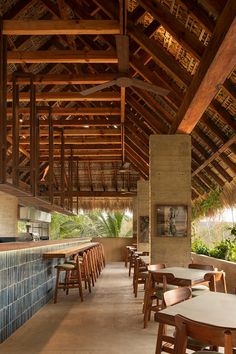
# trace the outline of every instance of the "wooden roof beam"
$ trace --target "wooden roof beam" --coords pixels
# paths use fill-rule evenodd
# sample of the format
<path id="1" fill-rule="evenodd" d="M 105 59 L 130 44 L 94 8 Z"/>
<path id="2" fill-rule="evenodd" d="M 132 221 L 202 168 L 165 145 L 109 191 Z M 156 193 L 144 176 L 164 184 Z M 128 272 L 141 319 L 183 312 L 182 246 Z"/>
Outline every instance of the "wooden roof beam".
<path id="1" fill-rule="evenodd" d="M 210 108 L 214 110 L 214 112 L 218 113 L 220 119 L 230 127 L 231 127 L 233 131 L 236 131 L 236 122 L 234 116 L 231 115 L 215 98 L 211 103 Z"/>
<path id="2" fill-rule="evenodd" d="M 152 128 L 154 133 L 166 133 L 168 129 L 160 120 L 159 117 L 152 112 L 150 112 L 146 109 L 140 104 L 134 98 L 129 95 L 127 95 L 127 102 L 135 109 L 137 113 L 141 114 L 144 118 L 147 124 Z"/>
<path id="3" fill-rule="evenodd" d="M 195 57 L 195 58 L 200 59 L 204 53 L 205 47 L 203 43 L 199 41 L 199 39 L 184 26 L 184 24 L 179 21 L 175 16 L 171 14 L 172 13 L 159 3 L 155 2 L 152 0 L 138 0 L 138 3 L 147 11 L 158 21 L 162 24 L 162 25 L 177 41 L 179 43 Z"/>
<path id="4" fill-rule="evenodd" d="M 151 39 L 146 35 L 136 26 L 129 21 L 128 24 L 128 32 L 131 37 L 152 57 L 153 61 L 160 65 L 165 67 L 167 71 L 172 73 L 174 77 L 181 81 L 184 85 L 188 86 L 191 81 L 191 76 L 187 73 L 185 69 L 181 67 L 179 63 L 175 60 L 173 56 L 167 52 L 157 40 Z"/>
<path id="5" fill-rule="evenodd" d="M 126 192 L 110 191 L 73 191 L 73 197 L 77 196 L 78 195 L 80 197 L 103 197 L 110 197 L 121 198 L 125 198 L 129 197 L 132 198 L 132 196 L 136 195 L 136 192 L 130 192 L 124 193 Z M 60 195 L 59 192 L 55 192 L 54 194 L 55 196 L 59 196 Z"/>
<path id="6" fill-rule="evenodd" d="M 40 74 L 34 75 L 33 79 L 33 83 L 37 85 L 52 85 L 50 84 L 57 85 L 63 85 L 94 84 L 101 84 L 120 77 L 120 73 L 115 73 L 89 74 L 85 74 L 81 73 L 77 75 L 75 74 Z M 29 80 L 23 77 L 21 77 L 16 81 L 20 84 L 28 84 Z M 7 81 L 7 85 L 11 85 L 13 81 L 13 76 L 8 74 Z"/>
<path id="7" fill-rule="evenodd" d="M 52 107 L 52 115 L 55 116 L 71 116 L 69 115 L 76 116 L 120 116 L 120 108 L 118 107 L 115 108 L 111 107 L 77 107 L 69 108 L 63 107 L 57 108 L 59 107 Z M 30 114 L 30 107 L 21 107 L 17 110 L 19 114 L 28 115 Z M 48 108 L 38 107 L 36 112 L 41 115 L 48 114 Z M 64 124 L 68 125 L 70 122 L 72 123 L 76 122 L 81 125 L 81 121 L 75 120 L 63 120 Z M 12 115 L 12 108 L 7 108 L 7 115 L 10 116 Z M 103 122 L 109 125 L 110 121 L 103 118 L 102 122 Z M 119 123 L 117 119 L 114 119 L 115 125 Z M 95 120 L 90 123 L 98 123 L 100 122 Z M 46 120 L 42 120 L 42 124 L 45 125 Z M 61 120 L 59 121 L 55 121 L 55 123 L 60 123 L 62 126 Z M 25 120 L 23 125 L 28 124 Z"/>
<path id="8" fill-rule="evenodd" d="M 118 138 L 121 134 L 121 130 L 119 129 L 99 129 L 93 128 L 95 129 L 85 127 L 82 129 L 83 128 L 78 129 L 72 128 L 73 129 L 68 128 L 64 129 L 64 135 L 67 136 L 76 136 L 74 137 L 81 136 L 87 136 L 85 137 L 92 136 L 118 136 Z M 26 137 L 30 135 L 30 130 L 25 128 L 20 130 L 21 135 Z M 48 132 L 47 129 L 40 129 L 40 137 L 44 136 L 48 136 Z M 54 130 L 54 136 L 58 136 L 62 133 L 58 130 L 59 131 Z M 12 136 L 12 132 L 10 130 L 8 136 Z"/>
<path id="9" fill-rule="evenodd" d="M 236 4 L 235 0 L 228 0 L 228 1 L 222 13 L 217 22 L 216 27 L 210 42 L 205 52 L 199 65 L 198 70 L 194 77 L 192 82 L 186 94 L 175 121 L 170 130 L 170 134 L 177 132 L 190 134 L 211 102 L 218 90 L 218 85 L 223 83 L 228 75 L 234 67 L 236 63 L 236 42 L 234 39 L 236 31 Z"/>
<path id="10" fill-rule="evenodd" d="M 3 35 L 46 35 L 89 35 L 110 34 L 115 35 L 120 33 L 119 25 L 118 21 L 112 20 L 58 20 L 60 19 L 54 20 L 28 20 L 3 20 Z"/>
<path id="11" fill-rule="evenodd" d="M 213 32 L 215 27 L 215 23 L 213 19 L 204 11 L 202 7 L 199 6 L 198 1 L 194 0 L 191 1 L 191 2 L 188 0 L 180 0 L 180 1 L 187 9 L 192 17 L 203 25 L 204 29 L 211 33 Z"/>
<path id="12" fill-rule="evenodd" d="M 206 160 L 202 164 L 202 165 L 198 167 L 198 169 L 193 172 L 192 176 L 196 175 L 197 173 L 203 169 L 208 165 L 213 162 L 216 158 L 220 156 L 220 154 L 226 150 L 226 149 L 230 147 L 230 145 L 231 145 L 236 142 L 236 135 L 230 139 L 223 145 L 213 154 Z"/>
<path id="13" fill-rule="evenodd" d="M 144 163 L 140 161 L 139 155 L 128 146 L 126 148 L 126 155 L 129 160 L 137 169 L 141 175 L 144 179 L 148 179 L 149 173 L 149 166 L 144 164 Z"/>
<path id="14" fill-rule="evenodd" d="M 25 63 L 87 63 L 118 63 L 117 54 L 113 51 L 101 51 L 89 50 L 85 51 L 81 50 L 50 50 L 44 51 L 11 51 L 7 53 L 7 60 L 8 64 Z"/>
<path id="15" fill-rule="evenodd" d="M 49 102 L 50 101 L 81 101 L 99 101 L 97 102 L 104 101 L 120 101 L 120 97 L 119 93 L 111 91 L 112 92 L 99 92 L 85 96 L 82 95 L 78 92 L 65 92 L 59 91 L 61 92 L 40 92 L 36 93 L 36 101 L 45 101 Z M 30 98 L 28 92 L 21 92 L 19 95 L 19 100 L 23 102 L 29 102 Z M 7 102 L 12 102 L 12 95 L 8 93 L 7 98 Z"/>

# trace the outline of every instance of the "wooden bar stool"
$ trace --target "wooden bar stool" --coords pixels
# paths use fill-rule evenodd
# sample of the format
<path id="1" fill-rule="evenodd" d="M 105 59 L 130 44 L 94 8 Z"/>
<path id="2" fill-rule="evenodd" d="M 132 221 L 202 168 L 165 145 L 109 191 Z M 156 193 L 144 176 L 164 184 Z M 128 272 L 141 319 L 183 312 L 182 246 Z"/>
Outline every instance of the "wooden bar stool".
<path id="1" fill-rule="evenodd" d="M 88 259 L 88 264 L 89 272 L 91 279 L 93 287 L 95 285 L 96 277 L 95 269 L 94 265 L 93 254 L 92 250 L 89 250 L 87 253 Z"/>
<path id="2" fill-rule="evenodd" d="M 66 294 L 68 294 L 70 288 L 78 288 L 81 301 L 83 301 L 82 279 L 80 264 L 78 255 L 75 259 L 75 264 L 63 263 L 65 264 L 60 264 L 54 267 L 57 269 L 56 282 L 54 294 L 54 303 L 58 303 L 57 302 L 58 289 L 61 289 L 66 290 Z M 63 282 L 62 280 L 62 273 L 64 277 L 64 278 Z"/>

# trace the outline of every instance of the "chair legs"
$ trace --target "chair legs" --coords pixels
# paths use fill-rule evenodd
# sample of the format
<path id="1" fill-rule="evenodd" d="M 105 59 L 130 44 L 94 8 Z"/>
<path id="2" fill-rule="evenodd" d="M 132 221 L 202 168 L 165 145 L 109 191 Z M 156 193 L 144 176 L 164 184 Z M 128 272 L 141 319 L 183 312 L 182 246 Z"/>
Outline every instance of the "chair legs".
<path id="1" fill-rule="evenodd" d="M 63 264 L 56 266 L 57 272 L 56 278 L 56 282 L 54 294 L 54 303 L 57 303 L 58 289 L 62 289 L 66 291 L 67 296 L 69 292 L 69 289 L 74 288 L 78 288 L 81 301 L 83 301 L 83 297 L 82 280 L 81 273 L 80 269 L 77 269 L 75 265 L 69 264 Z M 64 281 L 60 281 L 61 273 L 64 273 Z"/>
<path id="2" fill-rule="evenodd" d="M 70 288 L 78 288 L 81 301 L 83 301 L 83 289 L 82 282 L 84 282 L 84 286 L 91 294 L 91 285 L 94 286 L 96 281 L 102 270 L 105 266 L 105 259 L 103 246 L 99 245 L 83 253 L 80 258 L 77 254 L 72 261 L 62 264 L 60 264 L 55 267 L 57 271 L 56 276 L 56 281 L 54 295 L 54 303 L 57 303 L 58 289 L 62 289 L 66 291 L 67 296 Z M 62 274 L 64 278 L 62 282 Z"/>

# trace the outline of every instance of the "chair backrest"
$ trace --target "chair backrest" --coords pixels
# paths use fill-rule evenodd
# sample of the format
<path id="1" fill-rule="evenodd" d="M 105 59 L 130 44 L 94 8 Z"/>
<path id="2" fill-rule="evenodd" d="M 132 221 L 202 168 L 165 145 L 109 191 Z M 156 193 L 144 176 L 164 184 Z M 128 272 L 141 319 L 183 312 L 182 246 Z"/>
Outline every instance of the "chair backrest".
<path id="1" fill-rule="evenodd" d="M 193 321 L 177 314 L 175 317 L 175 323 L 177 331 L 176 339 L 175 354 L 185 354 L 186 352 L 187 342 L 188 336 L 207 345 L 218 347 L 224 347 L 224 354 L 232 354 L 233 349 L 236 345 L 236 329 L 225 328 L 211 325 Z"/>
<path id="2" fill-rule="evenodd" d="M 151 271 L 155 271 L 166 268 L 166 264 L 162 263 L 156 263 L 158 264 L 153 264 L 148 266 L 148 270 Z"/>
<path id="3" fill-rule="evenodd" d="M 165 307 L 173 306 L 174 305 L 186 300 L 190 299 L 192 295 L 192 292 L 190 288 L 188 287 L 180 287 L 175 289 L 167 291 L 163 294 L 163 298 Z"/>
<path id="4" fill-rule="evenodd" d="M 149 271 L 150 277 L 151 275 L 151 280 L 152 284 L 158 284 L 162 283 L 163 285 L 163 292 L 167 291 L 167 284 L 175 284 L 175 278 L 173 274 L 171 273 L 164 273 L 156 271 Z"/>
<path id="5" fill-rule="evenodd" d="M 226 281 L 225 276 L 225 272 L 223 271 L 217 271 L 219 272 L 211 273 L 206 273 L 204 277 L 204 280 L 209 282 L 209 287 L 210 291 L 227 293 Z"/>
<path id="6" fill-rule="evenodd" d="M 143 271 L 147 271 L 148 269 L 146 265 L 142 260 L 141 258 L 137 257 L 136 259 L 135 257 L 134 264 L 134 276 L 138 277 L 139 273 Z"/>
<path id="7" fill-rule="evenodd" d="M 188 266 L 188 268 L 195 269 L 205 270 L 214 271 L 214 266 L 212 265 L 200 264 L 194 263 L 190 263 Z"/>

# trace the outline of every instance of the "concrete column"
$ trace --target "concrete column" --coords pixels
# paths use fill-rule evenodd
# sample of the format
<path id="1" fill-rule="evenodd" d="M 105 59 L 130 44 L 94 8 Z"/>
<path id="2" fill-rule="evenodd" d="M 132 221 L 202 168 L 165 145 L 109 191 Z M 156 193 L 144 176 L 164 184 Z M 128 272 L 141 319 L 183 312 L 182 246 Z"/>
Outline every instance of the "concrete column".
<path id="1" fill-rule="evenodd" d="M 137 239 L 137 197 L 133 197 L 133 237 L 135 243 Z"/>
<path id="2" fill-rule="evenodd" d="M 183 266 L 190 263 L 191 255 L 191 137 L 188 135 L 152 135 L 150 138 L 150 171 L 149 175 L 150 183 L 149 195 L 150 205 L 150 220 L 151 250 L 151 261 L 153 264 L 163 262 L 170 266 Z M 157 233 L 157 205 L 178 207 L 176 206 L 187 206 L 187 236 L 164 236 Z M 178 210 L 174 219 L 177 230 L 180 230 L 181 223 L 178 216 Z M 166 208 L 167 211 L 165 215 L 166 225 L 170 225 L 170 208 Z"/>
<path id="3" fill-rule="evenodd" d="M 149 230 L 149 181 L 148 181 L 141 180 L 137 182 L 137 247 L 138 251 L 150 251 L 149 246 L 150 244 L 149 239 L 150 235 Z"/>
<path id="4" fill-rule="evenodd" d="M 14 196 L 1 192 L 0 193 L 0 237 L 16 237 L 17 235 L 17 231 L 18 211 L 18 198 Z"/>

